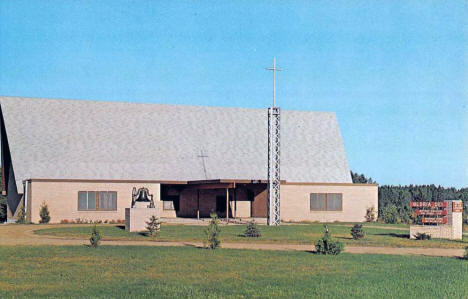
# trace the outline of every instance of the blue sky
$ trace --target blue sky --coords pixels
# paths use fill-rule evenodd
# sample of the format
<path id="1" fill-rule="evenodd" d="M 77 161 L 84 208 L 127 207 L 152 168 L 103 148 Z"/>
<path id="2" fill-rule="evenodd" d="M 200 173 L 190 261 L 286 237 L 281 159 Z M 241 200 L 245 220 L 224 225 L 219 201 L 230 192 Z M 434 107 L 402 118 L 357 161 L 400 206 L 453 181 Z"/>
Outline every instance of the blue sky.
<path id="1" fill-rule="evenodd" d="M 440 184 L 444 186 L 468 187 L 468 1 L 354 1 L 338 2 L 228 1 L 224 3 L 195 1 L 36 1 L 2 0 L 0 6 L 0 95 L 201 105 L 265 108 L 271 103 L 271 74 L 264 70 L 275 56 L 280 67 L 284 69 L 277 77 L 277 103 L 283 109 L 333 111 L 337 113 L 351 169 L 372 177 L 382 184 Z"/>

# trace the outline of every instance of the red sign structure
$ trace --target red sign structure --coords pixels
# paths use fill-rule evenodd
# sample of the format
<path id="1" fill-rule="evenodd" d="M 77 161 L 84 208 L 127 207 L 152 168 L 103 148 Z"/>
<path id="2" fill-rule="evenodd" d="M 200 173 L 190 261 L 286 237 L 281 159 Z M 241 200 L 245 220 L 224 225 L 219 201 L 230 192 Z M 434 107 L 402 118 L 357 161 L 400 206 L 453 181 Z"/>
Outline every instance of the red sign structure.
<path id="1" fill-rule="evenodd" d="M 416 213 L 419 217 L 419 215 L 424 216 L 446 216 L 447 214 L 447 210 L 445 209 L 441 210 L 416 210 Z"/>
<path id="2" fill-rule="evenodd" d="M 433 218 L 423 217 L 422 219 L 422 223 L 425 224 L 446 224 L 447 222 L 447 217 L 437 218 Z"/>
<path id="3" fill-rule="evenodd" d="M 447 202 L 415 202 L 411 201 L 409 206 L 417 210 L 415 215 L 422 216 L 422 224 L 447 224 Z"/>
<path id="4" fill-rule="evenodd" d="M 447 206 L 447 202 L 415 202 L 411 201 L 410 203 L 410 207 L 415 208 L 446 208 Z"/>

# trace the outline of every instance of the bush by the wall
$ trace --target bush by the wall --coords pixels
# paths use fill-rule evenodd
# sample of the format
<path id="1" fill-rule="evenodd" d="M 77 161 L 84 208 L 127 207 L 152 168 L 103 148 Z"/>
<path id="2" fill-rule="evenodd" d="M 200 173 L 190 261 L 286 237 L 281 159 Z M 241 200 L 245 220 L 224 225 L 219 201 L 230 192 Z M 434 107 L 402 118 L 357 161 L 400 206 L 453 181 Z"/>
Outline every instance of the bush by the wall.
<path id="1" fill-rule="evenodd" d="M 147 223 L 146 221 L 147 226 L 146 227 L 147 230 L 149 235 L 154 237 L 158 235 L 160 231 L 161 222 L 159 220 L 159 218 L 158 218 L 153 215 L 153 217 L 152 215 Z"/>
<path id="2" fill-rule="evenodd" d="M 95 224 L 92 230 L 90 240 L 91 247 L 96 248 L 99 246 L 101 238 L 102 238 L 100 233 L 96 226 Z"/>
<path id="3" fill-rule="evenodd" d="M 465 254 L 463 258 L 466 260 L 468 260 L 468 247 L 465 247 Z"/>
<path id="4" fill-rule="evenodd" d="M 3 222 L 5 222 L 7 219 L 7 200 L 4 196 L 0 196 L 0 223 Z"/>
<path id="5" fill-rule="evenodd" d="M 390 205 L 386 207 L 385 207 L 382 212 L 382 219 L 383 219 L 385 223 L 392 224 L 397 223 L 398 221 L 399 214 L 396 206 L 394 205 Z"/>
<path id="6" fill-rule="evenodd" d="M 357 240 L 363 238 L 365 236 L 365 232 L 364 231 L 362 228 L 362 224 L 355 224 L 351 229 L 351 231 L 350 232 L 353 238 L 353 239 Z"/>
<path id="7" fill-rule="evenodd" d="M 208 226 L 205 231 L 206 239 L 205 241 L 208 248 L 212 249 L 216 249 L 220 246 L 221 242 L 219 239 L 219 235 L 221 231 L 219 225 L 219 221 L 217 215 L 213 213 L 209 216 L 211 216 L 211 220 Z"/>
<path id="8" fill-rule="evenodd" d="M 375 222 L 377 219 L 376 214 L 376 210 L 374 206 L 369 207 L 371 208 L 367 208 L 365 218 L 367 223 L 368 222 Z"/>
<path id="9" fill-rule="evenodd" d="M 25 211 L 24 206 L 21 206 L 17 216 L 16 223 L 21 224 L 27 223 L 26 222 L 26 215 Z"/>
<path id="10" fill-rule="evenodd" d="M 418 240 L 431 240 L 431 238 L 432 238 L 430 234 L 422 233 L 418 233 L 413 236 Z"/>
<path id="11" fill-rule="evenodd" d="M 343 243 L 333 240 L 330 233 L 329 234 L 328 226 L 325 225 L 325 231 L 323 237 L 317 241 L 315 245 L 316 251 L 317 253 L 327 255 L 336 255 L 340 254 L 344 247 Z"/>
<path id="12" fill-rule="evenodd" d="M 249 222 L 244 233 L 244 236 L 247 237 L 260 237 L 261 235 L 261 233 L 256 222 L 253 220 Z"/>
<path id="13" fill-rule="evenodd" d="M 50 215 L 47 204 L 44 201 L 41 205 L 40 210 L 40 219 L 39 223 L 43 223 L 44 224 L 49 223 L 50 219 Z"/>

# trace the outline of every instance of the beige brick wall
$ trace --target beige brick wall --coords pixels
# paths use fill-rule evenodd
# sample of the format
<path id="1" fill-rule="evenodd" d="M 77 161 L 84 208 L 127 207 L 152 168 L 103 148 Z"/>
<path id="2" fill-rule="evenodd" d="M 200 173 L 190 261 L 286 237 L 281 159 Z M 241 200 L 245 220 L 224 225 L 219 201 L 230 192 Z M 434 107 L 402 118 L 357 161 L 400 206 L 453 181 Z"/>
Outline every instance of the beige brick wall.
<path id="1" fill-rule="evenodd" d="M 52 223 L 58 223 L 62 220 L 74 220 L 78 218 L 89 220 L 125 220 L 125 208 L 131 207 L 132 187 L 147 187 L 154 196 L 155 205 L 161 217 L 176 217 L 176 212 L 163 210 L 163 204 L 160 198 L 160 183 L 96 182 L 35 181 L 31 181 L 30 197 L 28 203 L 28 218 L 35 223 L 39 222 L 39 210 L 42 202 L 46 202 L 49 208 Z M 378 210 L 377 185 L 341 184 L 282 184 L 281 189 L 281 217 L 282 221 L 358 222 L 365 221 L 365 215 L 366 209 L 373 206 Z M 117 211 L 78 211 L 78 191 L 117 191 Z M 337 212 L 322 212 L 310 211 L 310 193 L 343 193 L 343 211 Z M 182 192 L 180 202 L 181 216 L 196 216 L 196 192 L 191 190 Z M 237 202 L 236 217 L 251 217 L 251 202 L 247 200 L 245 195 L 240 189 L 237 194 Z M 205 215 L 209 215 L 209 211 L 215 208 L 215 194 L 224 194 L 225 191 L 203 190 L 205 201 L 201 207 Z M 231 209 L 234 210 L 234 202 L 231 202 Z"/>
<path id="2" fill-rule="evenodd" d="M 293 184 L 289 183 L 281 185 L 281 204 L 280 208 L 281 220 L 286 221 L 308 221 L 331 222 L 337 221 L 342 222 L 361 222 L 365 221 L 366 208 L 374 206 L 376 211 L 378 210 L 378 189 L 377 185 L 352 184 Z M 310 193 L 343 193 L 343 211 L 310 211 Z"/>
<path id="3" fill-rule="evenodd" d="M 31 192 L 27 210 L 31 212 L 28 218 L 34 223 L 38 223 L 40 219 L 39 214 L 40 207 L 42 202 L 47 203 L 50 213 L 51 219 L 51 223 L 58 223 L 62 220 L 74 220 L 78 218 L 89 220 L 125 220 L 125 208 L 129 208 L 131 205 L 133 187 L 145 187 L 149 189 L 150 193 L 154 195 L 155 206 L 160 211 L 160 215 L 167 215 L 166 211 L 162 212 L 162 203 L 160 200 L 160 184 L 156 183 L 150 183 L 96 182 L 67 182 L 35 181 L 33 180 L 31 184 Z M 117 191 L 117 211 L 78 211 L 78 191 Z"/>

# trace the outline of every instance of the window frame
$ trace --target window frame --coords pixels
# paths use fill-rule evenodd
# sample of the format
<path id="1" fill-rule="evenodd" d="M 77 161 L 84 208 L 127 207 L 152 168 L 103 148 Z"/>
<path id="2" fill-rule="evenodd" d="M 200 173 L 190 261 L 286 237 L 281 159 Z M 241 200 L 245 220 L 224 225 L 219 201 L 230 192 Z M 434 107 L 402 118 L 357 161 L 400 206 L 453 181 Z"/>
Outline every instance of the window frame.
<path id="1" fill-rule="evenodd" d="M 90 190 L 88 191 L 78 191 L 77 210 L 77 211 L 84 212 L 113 212 L 118 210 L 118 192 L 116 191 L 107 191 L 109 190 L 101 191 Z M 115 193 L 115 209 L 101 209 L 100 206 L 100 194 L 104 192 L 108 194 L 111 193 Z M 86 209 L 80 209 L 80 205 L 79 203 L 80 197 L 80 193 L 85 193 L 86 195 Z M 89 193 L 94 193 L 95 195 L 95 207 L 94 209 L 90 209 L 88 208 L 89 204 Z"/>
<path id="2" fill-rule="evenodd" d="M 343 210 L 343 193 L 325 193 L 321 192 L 315 193 L 317 192 L 313 192 L 309 194 L 309 210 L 312 212 L 342 212 Z M 312 209 L 311 198 L 312 194 L 315 194 L 324 195 L 324 210 Z M 332 195 L 330 194 L 336 195 L 340 195 L 340 209 L 336 210 L 332 210 L 328 209 L 328 195 Z"/>

